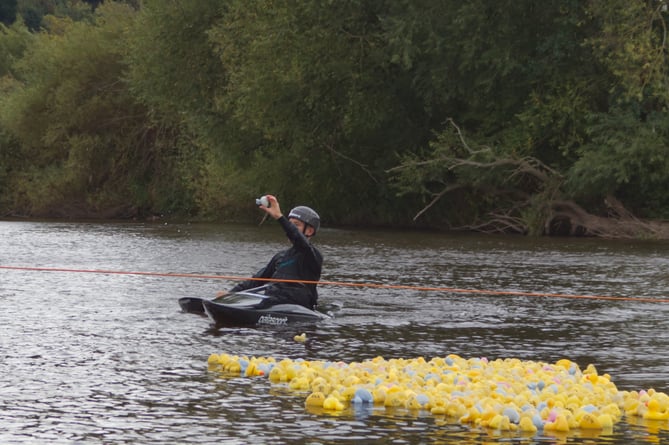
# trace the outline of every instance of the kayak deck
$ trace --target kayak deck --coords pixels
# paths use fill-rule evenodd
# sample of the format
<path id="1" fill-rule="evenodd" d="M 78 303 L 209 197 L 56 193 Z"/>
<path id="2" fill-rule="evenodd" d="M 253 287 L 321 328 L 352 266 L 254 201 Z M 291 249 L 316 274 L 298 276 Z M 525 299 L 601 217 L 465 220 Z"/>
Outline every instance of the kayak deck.
<path id="1" fill-rule="evenodd" d="M 279 304 L 261 308 L 255 307 L 267 297 L 265 295 L 251 292 L 238 292 L 215 300 L 187 297 L 179 299 L 179 303 L 183 311 L 208 316 L 216 325 L 283 325 L 296 322 L 312 322 L 330 319 L 330 315 L 295 304 Z"/>

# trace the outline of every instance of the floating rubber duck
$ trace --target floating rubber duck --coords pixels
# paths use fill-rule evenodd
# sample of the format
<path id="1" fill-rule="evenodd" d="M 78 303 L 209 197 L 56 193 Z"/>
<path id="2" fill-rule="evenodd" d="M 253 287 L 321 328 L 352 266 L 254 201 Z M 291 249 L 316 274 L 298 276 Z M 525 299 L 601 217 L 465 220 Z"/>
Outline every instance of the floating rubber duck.
<path id="1" fill-rule="evenodd" d="M 285 381 L 287 380 L 286 373 L 278 366 L 276 366 L 270 371 L 269 376 L 270 381 L 275 382 L 280 382 Z"/>
<path id="2" fill-rule="evenodd" d="M 323 402 L 323 408 L 327 410 L 337 411 L 341 411 L 345 409 L 345 408 L 344 404 L 335 397 L 331 395 L 327 397 L 326 397 L 324 401 Z"/>
<path id="3" fill-rule="evenodd" d="M 364 388 L 357 388 L 352 399 L 352 403 L 363 404 L 370 404 L 374 403 L 374 399 L 372 393 L 368 389 Z"/>
<path id="4" fill-rule="evenodd" d="M 567 432 L 570 431 L 569 423 L 565 414 L 558 414 L 555 418 L 555 420 L 544 424 L 544 430 L 549 431 Z"/>
<path id="5" fill-rule="evenodd" d="M 325 395 L 321 392 L 317 391 L 310 394 L 307 398 L 305 402 L 305 406 L 322 407 L 324 403 L 325 399 Z"/>
<path id="6" fill-rule="evenodd" d="M 602 429 L 603 427 L 597 416 L 587 412 L 581 416 L 579 421 L 578 426 L 583 429 Z"/>
<path id="7" fill-rule="evenodd" d="M 303 333 L 299 335 L 295 335 L 293 339 L 297 342 L 302 343 L 306 342 L 307 338 L 307 337 L 306 333 Z"/>
<path id="8" fill-rule="evenodd" d="M 519 429 L 524 432 L 537 432 L 538 430 L 537 426 L 534 424 L 531 418 L 526 416 L 521 418 L 519 424 Z"/>
<path id="9" fill-rule="evenodd" d="M 316 376 L 311 382 L 311 387 L 312 391 L 317 392 L 321 392 L 328 395 L 331 391 L 331 386 L 329 382 L 325 378 L 321 376 Z"/>
<path id="10" fill-rule="evenodd" d="M 647 410 L 643 413 L 642 417 L 647 420 L 665 420 L 669 419 L 669 410 L 666 409 L 666 407 L 662 407 L 660 401 L 656 398 L 651 398 L 647 403 Z"/>
<path id="11" fill-rule="evenodd" d="M 614 423 L 614 419 L 609 413 L 605 413 L 598 416 L 598 420 L 601 425 L 603 429 L 610 429 L 613 427 Z"/>
<path id="12" fill-rule="evenodd" d="M 309 389 L 310 385 L 310 382 L 308 378 L 304 376 L 300 376 L 293 379 L 289 381 L 289 387 L 294 390 L 305 390 Z"/>

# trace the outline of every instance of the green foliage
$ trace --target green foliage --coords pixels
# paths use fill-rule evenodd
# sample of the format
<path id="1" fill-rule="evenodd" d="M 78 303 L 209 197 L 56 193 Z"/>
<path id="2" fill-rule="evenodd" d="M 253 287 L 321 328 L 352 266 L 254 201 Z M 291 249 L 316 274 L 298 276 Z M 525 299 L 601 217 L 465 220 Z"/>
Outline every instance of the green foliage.
<path id="1" fill-rule="evenodd" d="M 431 201 L 424 200 L 420 202 L 423 208 L 415 217 L 423 217 L 426 211 L 445 217 L 459 226 L 485 228 L 495 227 L 489 230 L 509 231 L 536 234 L 541 234 L 545 221 L 549 214 L 549 204 L 561 182 L 559 175 L 536 158 L 508 153 L 506 149 L 480 143 L 466 136 L 451 120 L 451 128 L 440 133 L 430 145 L 430 150 L 419 156 L 413 154 L 404 158 L 400 166 L 392 170 L 395 183 L 401 193 L 429 197 Z"/>
<path id="2" fill-rule="evenodd" d="M 13 74 L 12 68 L 16 61 L 22 57 L 25 50 L 32 40 L 33 36 L 22 23 L 17 21 L 8 27 L 0 24 L 0 79 L 4 76 Z"/>
<path id="3" fill-rule="evenodd" d="M 0 186 L 13 190 L 5 205 L 29 213 L 47 213 L 63 205 L 88 212 L 118 215 L 170 212 L 229 218 L 255 216 L 252 197 L 264 193 L 276 193 L 285 205 L 303 203 L 317 207 L 327 223 L 370 224 L 411 224 L 414 216 L 425 225 L 473 226 L 488 220 L 532 234 L 541 233 L 551 215 L 551 203 L 572 199 L 594 212 L 610 194 L 641 215 L 666 217 L 669 213 L 666 155 L 668 94 L 665 3 L 636 0 L 487 1 L 371 0 L 254 0 L 130 1 L 20 0 L 16 6 L 25 21 L 0 29 Z"/>
<path id="4" fill-rule="evenodd" d="M 669 199 L 666 192 L 669 188 L 669 152 L 667 144 L 669 140 L 669 124 L 665 113 L 657 113 L 650 116 L 644 124 L 640 124 L 636 118 L 635 113 L 621 111 L 599 115 L 590 126 L 591 139 L 580 148 L 581 156 L 573 165 L 569 171 L 568 190 L 574 196 L 587 202 L 600 197 L 610 195 L 617 196 L 625 202 L 631 203 L 636 213 L 649 217 L 668 217 Z"/>
<path id="5" fill-rule="evenodd" d="M 146 0 L 134 21 L 128 37 L 128 50 L 125 56 L 128 66 L 127 76 L 133 92 L 145 103 L 163 116 L 180 121 L 188 119 L 192 121 L 206 117 L 214 112 L 217 98 L 223 85 L 224 69 L 214 55 L 206 34 L 212 23 L 219 19 L 222 13 L 220 0 L 200 0 L 169 2 L 157 0 Z"/>
<path id="6" fill-rule="evenodd" d="M 16 20 L 17 8 L 17 0 L 3 0 L 0 4 L 0 24 L 11 25 Z"/>
<path id="7" fill-rule="evenodd" d="M 601 30 L 585 41 L 591 46 L 597 59 L 602 62 L 617 80 L 610 87 L 617 102 L 642 102 L 655 97 L 665 102 L 669 97 L 667 74 L 667 38 L 666 11 L 667 5 L 662 2 L 655 2 L 616 0 L 590 0 L 589 9 Z"/>
<path id="8" fill-rule="evenodd" d="M 30 44 L 33 39 L 33 35 L 29 33 L 26 27 L 19 20 L 8 27 L 0 24 L 0 116 L 5 108 L 7 96 L 20 87 L 20 83 L 13 78 L 15 62 L 21 58 L 25 50 Z M 20 144 L 2 124 L 0 119 L 0 190 L 6 191 L 0 194 L 0 215 L 5 215 L 12 206 L 13 194 L 8 192 L 10 188 L 10 179 L 12 172 L 24 165 L 25 161 L 19 156 Z"/>
<path id="9" fill-rule="evenodd" d="M 92 20 L 92 6 L 86 2 L 79 0 L 17 0 L 17 12 L 22 18 L 29 29 L 33 31 L 37 31 L 43 28 L 49 28 L 50 17 L 69 18 L 75 21 L 88 20 Z"/>
<path id="10" fill-rule="evenodd" d="M 611 80 L 608 86 L 610 107 L 593 111 L 587 122 L 589 138 L 578 148 L 579 157 L 569 169 L 568 192 L 588 202 L 599 201 L 609 194 L 618 197 L 638 214 L 649 217 L 669 217 L 669 199 L 666 192 L 669 181 L 668 147 L 669 139 L 667 128 L 669 101 L 669 81 L 668 76 L 666 6 L 662 3 L 591 0 L 589 10 L 600 30 L 585 41 L 592 48 L 594 57 L 608 72 Z"/>
<path id="11" fill-rule="evenodd" d="M 228 85 L 221 104 L 238 126 L 248 134 L 261 137 L 251 147 L 242 141 L 245 167 L 256 177 L 259 189 L 272 190 L 291 201 L 309 202 L 322 209 L 326 216 L 336 215 L 350 222 L 373 221 L 382 216 L 376 203 L 389 200 L 392 196 L 384 185 L 384 170 L 395 162 L 394 153 L 407 150 L 419 140 L 425 140 L 428 130 L 423 111 L 414 107 L 415 99 L 410 91 L 402 90 L 407 81 L 389 64 L 379 15 L 385 14 L 386 2 L 330 1 L 303 2 L 286 0 L 250 2 L 232 1 L 220 25 L 209 32 L 228 73 Z M 267 165 L 272 165 L 272 173 L 267 173 Z M 349 187 L 340 187 L 345 180 Z"/>
<path id="12" fill-rule="evenodd" d="M 39 214 L 73 214 L 78 215 L 101 214 L 132 215 L 149 211 L 158 200 L 153 196 L 153 187 L 175 182 L 169 167 L 170 161 L 169 152 L 174 136 L 150 124 L 144 107 L 136 102 L 121 79 L 125 68 L 122 56 L 124 33 L 134 13 L 129 7 L 115 3 L 101 6 L 95 25 L 61 18 L 59 35 L 40 33 L 17 66 L 17 78 L 22 82 L 3 101 L 0 125 L 12 134 L 20 143 L 22 158 L 29 159 L 24 168 L 13 174 L 12 181 L 15 196 L 19 197 L 17 211 Z"/>
<path id="13" fill-rule="evenodd" d="M 147 107 L 149 115 L 155 125 L 169 128 L 180 136 L 173 141 L 172 164 L 181 181 L 172 193 L 188 196 L 186 210 L 173 203 L 169 206 L 177 213 L 192 213 L 195 199 L 200 213 L 209 215 L 217 213 L 218 206 L 217 197 L 222 194 L 228 195 L 229 190 L 218 189 L 221 185 L 218 178 L 209 175 L 228 177 L 235 172 L 225 160 L 219 165 L 215 151 L 234 145 L 238 131 L 228 125 L 225 113 L 220 110 L 220 97 L 225 87 L 225 70 L 213 51 L 207 33 L 213 23 L 221 19 L 222 3 L 218 0 L 195 0 L 187 2 L 166 2 L 155 0 L 146 0 L 142 5 L 129 30 L 127 51 L 123 55 L 128 67 L 125 76 L 132 94 Z M 229 186 L 236 185 L 228 181 Z"/>
<path id="14" fill-rule="evenodd" d="M 13 169 L 17 168 L 20 162 L 16 155 L 18 151 L 18 145 L 15 140 L 0 127 L 0 190 L 4 191 L 0 195 L 0 216 L 7 215 L 12 207 L 13 194 L 8 191 L 10 191 L 9 178 Z"/>
<path id="15" fill-rule="evenodd" d="M 574 197 L 596 212 L 608 194 L 613 194 L 641 214 L 652 216 L 666 215 L 668 211 L 666 195 L 667 176 L 666 149 L 669 141 L 663 128 L 667 118 L 666 33 L 664 11 L 647 2 L 603 1 L 595 0 L 585 4 L 578 2 L 549 2 L 536 9 L 529 4 L 463 4 L 456 15 L 452 41 L 462 42 L 444 46 L 450 50 L 461 45 L 457 54 L 450 52 L 442 59 L 458 67 L 447 79 L 454 86 L 438 89 L 449 92 L 451 102 L 465 104 L 455 119 L 472 137 L 494 147 L 494 161 L 480 162 L 470 152 L 458 153 L 445 135 L 439 131 L 431 154 L 404 159 L 396 179 L 402 193 L 414 193 L 430 199 L 456 199 L 463 190 L 475 190 L 477 199 L 459 210 L 460 214 L 502 213 L 522 221 L 531 233 L 539 233 L 550 213 L 550 203 Z M 516 167 L 524 157 L 542 165 L 548 175 L 538 183 L 533 179 L 529 185 Z M 488 26 L 486 19 L 492 13 L 498 20 Z M 504 161 L 515 168 L 498 168 Z"/>

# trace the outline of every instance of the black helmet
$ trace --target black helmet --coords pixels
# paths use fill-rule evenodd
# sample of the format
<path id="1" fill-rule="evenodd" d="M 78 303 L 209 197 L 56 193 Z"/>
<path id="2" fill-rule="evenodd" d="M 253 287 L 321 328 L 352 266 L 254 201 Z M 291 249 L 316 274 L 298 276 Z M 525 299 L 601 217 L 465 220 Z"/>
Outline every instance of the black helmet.
<path id="1" fill-rule="evenodd" d="M 314 229 L 314 234 L 317 232 L 320 226 L 320 218 L 318 214 L 312 209 L 308 207 L 304 206 L 299 206 L 292 209 L 289 214 L 287 218 L 294 218 L 300 221 L 313 227 Z"/>

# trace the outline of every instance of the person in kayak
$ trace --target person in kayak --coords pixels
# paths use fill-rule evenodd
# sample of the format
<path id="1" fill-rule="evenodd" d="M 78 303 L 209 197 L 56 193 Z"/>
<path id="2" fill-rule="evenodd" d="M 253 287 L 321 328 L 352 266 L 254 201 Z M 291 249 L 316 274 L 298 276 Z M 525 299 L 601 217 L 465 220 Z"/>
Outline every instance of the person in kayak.
<path id="1" fill-rule="evenodd" d="M 311 309 L 316 308 L 318 298 L 317 287 L 314 282 L 320 279 L 323 260 L 322 254 L 310 241 L 320 227 L 320 216 L 312 209 L 305 206 L 299 206 L 292 209 L 287 217 L 283 215 L 277 198 L 271 195 L 267 195 L 256 202 L 260 209 L 279 222 L 292 244 L 290 248 L 277 253 L 272 258 L 267 265 L 254 274 L 252 278 L 272 278 L 280 280 L 296 280 L 309 281 L 309 283 L 291 282 L 273 282 L 265 290 L 265 294 L 270 296 L 260 303 L 257 307 L 267 307 L 284 303 L 298 304 Z M 267 281 L 261 280 L 248 280 L 239 283 L 228 291 L 219 292 L 216 297 L 221 297 L 233 292 L 237 292 L 261 286 Z"/>

